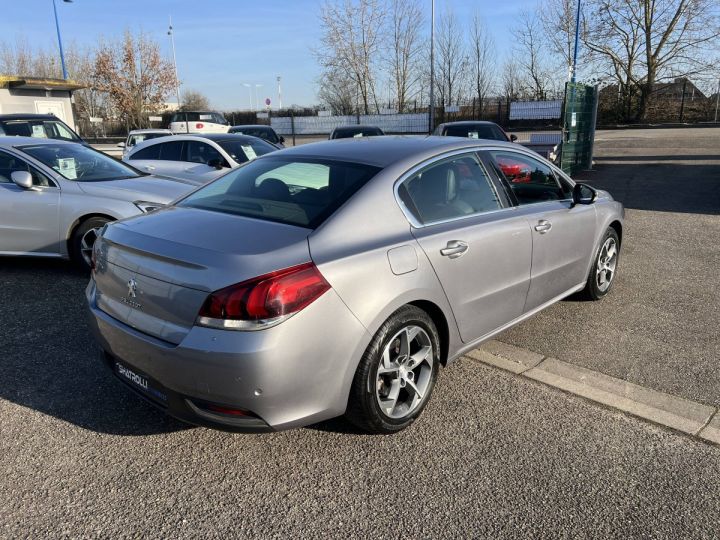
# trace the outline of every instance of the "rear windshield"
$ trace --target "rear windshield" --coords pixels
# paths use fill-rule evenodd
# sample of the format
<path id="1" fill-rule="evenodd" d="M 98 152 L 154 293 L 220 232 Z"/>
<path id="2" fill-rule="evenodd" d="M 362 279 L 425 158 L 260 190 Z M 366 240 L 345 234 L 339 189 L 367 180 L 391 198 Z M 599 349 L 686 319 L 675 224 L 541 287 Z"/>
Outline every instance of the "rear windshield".
<path id="1" fill-rule="evenodd" d="M 360 137 L 375 136 L 379 136 L 384 134 L 379 128 L 371 128 L 359 127 L 361 128 L 340 129 L 336 130 L 333 135 L 333 139 L 346 138 Z"/>
<path id="2" fill-rule="evenodd" d="M 272 143 L 278 143 L 279 139 L 273 130 L 268 128 L 252 127 L 240 127 L 236 128 L 231 128 L 229 132 L 232 133 L 242 134 L 260 138 L 264 140 L 268 141 Z"/>
<path id="3" fill-rule="evenodd" d="M 217 112 L 180 112 L 172 115 L 171 122 L 183 122 L 188 121 L 193 122 L 202 121 L 227 125 L 228 123 L 222 114 Z"/>
<path id="4" fill-rule="evenodd" d="M 379 168 L 362 164 L 314 159 L 293 159 L 268 157 L 250 163 L 223 176 L 180 201 L 178 205 L 273 221 L 311 228 L 318 226 L 378 172 Z"/>
<path id="5" fill-rule="evenodd" d="M 56 139 L 77 142 L 82 140 L 63 123 L 58 120 L 30 119 L 32 120 L 8 120 L 0 121 L 0 135 L 17 136 Z"/>
<path id="6" fill-rule="evenodd" d="M 148 140 L 164 137 L 171 135 L 171 133 L 161 133 L 146 133 L 134 134 L 129 136 L 129 140 L 127 146 L 133 146 L 145 141 Z"/>
<path id="7" fill-rule="evenodd" d="M 247 161 L 251 161 L 257 157 L 277 150 L 277 147 L 273 146 L 262 140 L 248 138 L 245 140 L 216 140 L 217 144 L 230 155 L 230 157 L 238 163 L 243 163 Z"/>
<path id="8" fill-rule="evenodd" d="M 491 125 L 483 125 L 478 125 L 446 126 L 445 135 L 448 136 L 464 137 L 478 139 L 485 139 L 507 141 L 507 138 L 499 128 Z"/>

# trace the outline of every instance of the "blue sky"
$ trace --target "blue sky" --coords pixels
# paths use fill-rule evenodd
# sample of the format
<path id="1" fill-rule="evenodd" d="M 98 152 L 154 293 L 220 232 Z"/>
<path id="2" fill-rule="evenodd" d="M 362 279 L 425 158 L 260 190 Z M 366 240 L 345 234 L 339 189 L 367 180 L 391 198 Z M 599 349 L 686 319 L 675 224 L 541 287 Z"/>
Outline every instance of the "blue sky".
<path id="1" fill-rule="evenodd" d="M 120 35 L 127 28 L 144 31 L 160 42 L 167 55 L 171 54 L 167 33 L 168 17 L 172 16 L 175 35 L 179 75 L 184 89 L 196 89 L 207 95 L 213 106 L 219 109 L 247 108 L 249 104 L 248 90 L 242 83 L 262 84 L 259 93 L 260 100 L 270 96 L 274 106 L 277 102 L 276 76 L 282 76 L 283 105 L 308 105 L 316 103 L 316 80 L 320 71 L 310 49 L 319 43 L 320 30 L 317 18 L 322 1 L 313 0 L 75 0 L 70 4 L 57 0 L 62 34 L 64 43 L 74 42 L 80 45 L 93 45 L 100 35 L 110 38 Z M 0 21 L 0 36 L 13 42 L 17 36 L 23 36 L 32 44 L 47 48 L 57 46 L 51 0 L 2 0 L 2 17 Z M 537 0 L 436 0 L 436 12 L 441 12 L 449 5 L 462 21 L 469 21 L 475 11 L 480 13 L 493 33 L 499 50 L 507 49 L 501 46 L 509 41 L 507 34 L 512 22 L 523 7 L 532 8 Z M 430 0 L 419 0 L 425 6 L 429 20 Z"/>

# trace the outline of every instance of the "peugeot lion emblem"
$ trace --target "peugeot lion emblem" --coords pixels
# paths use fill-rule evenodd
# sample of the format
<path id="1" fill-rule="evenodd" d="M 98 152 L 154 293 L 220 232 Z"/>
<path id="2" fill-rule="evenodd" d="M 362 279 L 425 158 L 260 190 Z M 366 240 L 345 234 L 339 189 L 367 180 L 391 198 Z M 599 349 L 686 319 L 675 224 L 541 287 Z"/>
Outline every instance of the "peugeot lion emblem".
<path id="1" fill-rule="evenodd" d="M 128 287 L 128 298 L 136 298 L 137 296 L 136 292 L 137 290 L 137 284 L 135 280 L 136 279 L 131 278 L 127 283 Z"/>

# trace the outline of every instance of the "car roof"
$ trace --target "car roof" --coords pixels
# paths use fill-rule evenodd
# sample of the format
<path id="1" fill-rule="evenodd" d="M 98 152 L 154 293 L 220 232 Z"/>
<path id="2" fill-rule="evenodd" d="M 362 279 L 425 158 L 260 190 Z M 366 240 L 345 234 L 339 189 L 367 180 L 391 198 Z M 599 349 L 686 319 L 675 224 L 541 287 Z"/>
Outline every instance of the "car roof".
<path id="1" fill-rule="evenodd" d="M 210 133 L 206 134 L 201 134 L 179 135 L 177 137 L 192 139 L 204 139 L 216 142 L 231 140 L 247 141 L 258 140 L 258 137 L 235 133 Z"/>
<path id="2" fill-rule="evenodd" d="M 0 114 L 0 121 L 5 120 L 22 120 L 37 119 L 56 120 L 63 121 L 54 115 L 48 114 L 24 113 L 14 113 L 12 114 Z"/>
<path id="3" fill-rule="evenodd" d="M 50 144 L 79 144 L 77 141 L 70 141 L 48 138 L 31 137 L 21 136 L 0 136 L 0 146 L 7 147 L 17 147 L 25 145 Z"/>
<path id="4" fill-rule="evenodd" d="M 169 129 L 159 128 L 151 128 L 147 129 L 142 129 L 130 130 L 129 135 L 133 134 L 150 133 L 172 133 Z"/>
<path id="5" fill-rule="evenodd" d="M 474 125 L 491 125 L 501 127 L 496 123 L 491 121 L 471 120 L 464 121 L 459 121 L 449 122 L 441 124 L 441 126 L 460 126 L 469 125 L 467 126 Z"/>
<path id="6" fill-rule="evenodd" d="M 347 125 L 345 126 L 339 126 L 333 129 L 336 131 L 349 131 L 353 130 L 372 129 L 380 130 L 380 128 L 376 126 L 372 125 Z"/>
<path id="7" fill-rule="evenodd" d="M 408 136 L 393 135 L 385 136 L 341 139 L 330 140 L 293 147 L 271 154 L 267 157 L 286 157 L 319 158 L 368 164 L 384 168 L 392 164 L 408 158 L 414 157 L 420 160 L 448 151 L 482 147 L 504 147 L 518 151 L 523 151 L 515 144 L 491 140 L 433 136 Z"/>

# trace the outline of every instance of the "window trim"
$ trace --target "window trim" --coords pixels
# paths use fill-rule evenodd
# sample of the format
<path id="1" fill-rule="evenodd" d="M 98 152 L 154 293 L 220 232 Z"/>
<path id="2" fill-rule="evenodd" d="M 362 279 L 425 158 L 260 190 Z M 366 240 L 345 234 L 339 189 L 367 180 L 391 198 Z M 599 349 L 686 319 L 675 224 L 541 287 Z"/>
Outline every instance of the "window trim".
<path id="1" fill-rule="evenodd" d="M 60 190 L 60 187 L 58 181 L 50 175 L 45 172 L 41 170 L 36 166 L 29 162 L 25 158 L 14 153 L 10 151 L 6 148 L 0 148 L 0 153 L 4 153 L 13 157 L 25 163 L 28 168 L 34 170 L 39 174 L 43 176 L 48 179 L 48 181 L 53 184 L 49 186 L 33 185 L 33 188 L 43 190 L 53 189 Z M 17 185 L 11 180 L 8 184 Z"/>
<path id="2" fill-rule="evenodd" d="M 487 215 L 510 210 L 515 210 L 518 206 L 506 206 L 509 202 L 497 192 L 497 188 L 478 153 L 482 147 L 469 147 L 440 154 L 426 160 L 414 166 L 403 174 L 395 182 L 393 187 L 394 197 L 402 212 L 413 228 L 420 229 L 432 226 L 473 218 L 482 215 Z M 494 210 L 490 210 L 438 220 L 431 221 L 426 223 L 421 222 L 412 212 L 403 201 L 399 193 L 400 186 L 417 174 L 419 172 L 430 167 L 439 162 L 459 155 L 467 155 L 476 160 L 486 176 L 491 188 L 495 191 L 499 201 L 502 207 Z"/>

